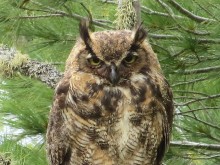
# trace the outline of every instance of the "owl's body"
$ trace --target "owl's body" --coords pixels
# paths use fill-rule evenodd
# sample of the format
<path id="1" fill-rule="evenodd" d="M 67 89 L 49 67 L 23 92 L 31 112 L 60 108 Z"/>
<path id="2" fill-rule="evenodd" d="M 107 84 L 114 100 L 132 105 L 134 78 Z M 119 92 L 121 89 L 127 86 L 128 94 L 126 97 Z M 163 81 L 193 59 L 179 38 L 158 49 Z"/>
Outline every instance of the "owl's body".
<path id="1" fill-rule="evenodd" d="M 64 76 L 57 86 L 53 105 L 50 116 L 47 137 L 47 150 L 50 164 L 53 165 L 154 165 L 160 165 L 166 149 L 168 145 L 172 123 L 173 113 L 172 93 L 162 73 L 156 56 L 148 43 L 144 41 L 146 33 L 143 29 L 139 28 L 134 32 L 127 30 L 98 32 L 90 34 L 86 26 L 82 23 L 80 28 L 81 38 L 76 44 L 71 53 L 67 61 Z"/>

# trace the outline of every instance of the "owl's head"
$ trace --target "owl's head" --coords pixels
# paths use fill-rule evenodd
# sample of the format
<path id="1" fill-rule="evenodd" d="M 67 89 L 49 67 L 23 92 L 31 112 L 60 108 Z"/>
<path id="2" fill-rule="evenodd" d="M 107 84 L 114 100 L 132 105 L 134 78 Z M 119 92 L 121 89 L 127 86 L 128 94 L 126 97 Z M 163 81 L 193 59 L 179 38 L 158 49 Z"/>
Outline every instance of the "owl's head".
<path id="1" fill-rule="evenodd" d="M 149 72 L 153 69 L 155 73 L 155 71 L 160 71 L 160 66 L 157 59 L 156 55 L 151 48 L 149 44 L 145 41 L 147 33 L 143 27 L 141 26 L 134 30 L 126 30 L 104 31 L 91 33 L 88 28 L 88 25 L 86 21 L 81 21 L 79 26 L 80 34 L 80 38 L 74 47 L 67 61 L 67 65 L 66 69 L 73 69 L 78 72 L 80 71 L 83 72 L 90 73 L 104 80 L 107 84 L 115 86 L 122 84 L 126 81 L 129 81 L 130 77 L 135 74 L 140 74 L 144 73 Z"/>

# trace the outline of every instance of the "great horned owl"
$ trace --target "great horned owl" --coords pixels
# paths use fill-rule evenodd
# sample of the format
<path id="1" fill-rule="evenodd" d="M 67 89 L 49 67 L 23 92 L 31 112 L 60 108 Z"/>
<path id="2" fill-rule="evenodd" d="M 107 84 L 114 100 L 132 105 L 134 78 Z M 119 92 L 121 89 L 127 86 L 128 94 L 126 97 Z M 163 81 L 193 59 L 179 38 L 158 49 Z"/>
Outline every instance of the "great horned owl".
<path id="1" fill-rule="evenodd" d="M 67 60 L 64 76 L 57 85 L 53 105 L 50 113 L 49 122 L 47 133 L 47 154 L 51 165 L 153 165 L 160 165 L 165 152 L 169 144 L 173 115 L 173 109 L 172 92 L 166 80 L 163 75 L 156 55 L 150 46 L 145 40 L 147 33 L 141 26 L 135 30 L 106 31 L 90 33 L 85 21 L 80 22 L 80 38 L 72 50 Z"/>

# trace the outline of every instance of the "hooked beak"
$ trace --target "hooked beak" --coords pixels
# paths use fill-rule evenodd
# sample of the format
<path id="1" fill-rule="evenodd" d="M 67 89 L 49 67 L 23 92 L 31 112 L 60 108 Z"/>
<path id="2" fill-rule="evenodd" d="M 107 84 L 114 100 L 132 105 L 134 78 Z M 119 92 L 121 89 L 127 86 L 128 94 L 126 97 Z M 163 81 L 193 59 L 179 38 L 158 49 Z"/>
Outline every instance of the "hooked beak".
<path id="1" fill-rule="evenodd" d="M 117 84 L 118 83 L 120 78 L 119 75 L 116 65 L 113 63 L 111 63 L 110 68 L 111 72 L 110 73 L 110 80 L 113 85 Z"/>

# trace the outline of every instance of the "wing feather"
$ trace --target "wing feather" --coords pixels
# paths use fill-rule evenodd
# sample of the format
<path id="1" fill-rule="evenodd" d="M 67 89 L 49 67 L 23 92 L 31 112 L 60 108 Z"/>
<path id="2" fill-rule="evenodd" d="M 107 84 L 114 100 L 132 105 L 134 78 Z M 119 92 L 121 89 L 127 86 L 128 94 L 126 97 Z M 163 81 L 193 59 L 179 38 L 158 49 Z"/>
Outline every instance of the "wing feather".
<path id="1" fill-rule="evenodd" d="M 63 165 L 67 164 L 70 160 L 71 151 L 69 148 L 67 141 L 64 136 L 65 134 L 63 127 L 64 127 L 64 123 L 62 115 L 62 110 L 65 108 L 66 96 L 69 89 L 69 81 L 63 78 L 58 85 L 56 89 L 53 105 L 50 112 L 48 128 L 47 129 L 47 153 L 49 160 L 49 164 L 52 165 Z"/>

